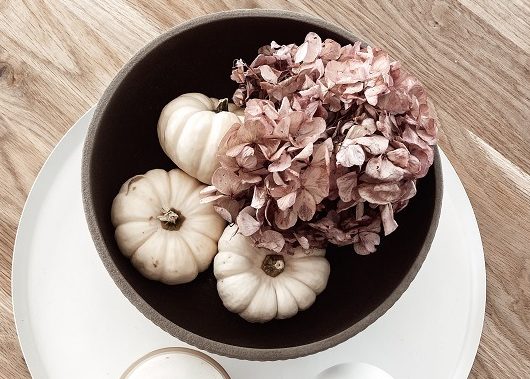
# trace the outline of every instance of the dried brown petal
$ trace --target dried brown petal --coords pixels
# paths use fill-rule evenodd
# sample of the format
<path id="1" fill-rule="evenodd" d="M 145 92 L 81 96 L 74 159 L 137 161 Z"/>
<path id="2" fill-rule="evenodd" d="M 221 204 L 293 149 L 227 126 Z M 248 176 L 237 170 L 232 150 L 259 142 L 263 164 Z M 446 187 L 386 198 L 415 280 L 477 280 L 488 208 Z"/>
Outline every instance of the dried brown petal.
<path id="1" fill-rule="evenodd" d="M 398 148 L 387 153 L 387 155 L 388 159 L 396 165 L 402 168 L 407 168 L 409 163 L 409 158 L 410 154 L 406 148 Z"/>
<path id="2" fill-rule="evenodd" d="M 214 172 L 212 179 L 212 184 L 223 194 L 231 196 L 236 195 L 249 187 L 242 184 L 239 177 L 233 172 L 222 167 L 218 167 Z"/>
<path id="3" fill-rule="evenodd" d="M 292 207 L 296 200 L 297 196 L 297 192 L 292 192 L 282 197 L 277 199 L 277 204 L 279 209 L 283 211 L 287 210 L 288 208 Z"/>
<path id="4" fill-rule="evenodd" d="M 346 203 L 351 201 L 354 197 L 355 192 L 357 185 L 357 174 L 354 170 L 338 178 L 336 182 L 337 183 L 338 191 L 340 197 L 342 201 Z"/>
<path id="5" fill-rule="evenodd" d="M 250 236 L 258 231 L 261 225 L 252 215 L 256 211 L 251 207 L 247 207 L 242 209 L 236 219 L 236 222 L 239 228 L 240 233 L 245 236 Z"/>
<path id="6" fill-rule="evenodd" d="M 257 158 L 254 154 L 254 150 L 253 148 L 249 146 L 245 146 L 242 150 L 236 157 L 236 161 L 240 167 L 247 169 L 252 169 L 256 167 L 257 162 Z"/>
<path id="7" fill-rule="evenodd" d="M 295 202 L 293 206 L 293 212 L 303 221 L 310 221 L 313 217 L 316 211 L 316 203 L 314 198 L 310 192 L 306 190 L 301 190 L 297 197 Z"/>
<path id="8" fill-rule="evenodd" d="M 373 204 L 379 204 L 383 205 L 389 203 L 395 202 L 399 200 L 403 194 L 402 190 L 397 183 L 383 183 L 379 184 L 363 183 L 358 186 L 358 190 L 360 197 L 369 202 Z"/>
<path id="9" fill-rule="evenodd" d="M 265 188 L 259 186 L 255 186 L 251 203 L 251 207 L 258 209 L 262 208 L 265 204 L 267 199 L 267 192 Z"/>
<path id="10" fill-rule="evenodd" d="M 313 146 L 315 146 L 311 143 L 309 144 L 308 144 L 298 153 L 294 156 L 293 160 L 304 160 L 310 157 L 313 153 Z"/>
<path id="11" fill-rule="evenodd" d="M 301 181 L 302 185 L 312 196 L 317 203 L 321 202 L 323 198 L 327 197 L 329 193 L 329 176 L 325 167 L 318 165 L 317 166 L 311 165 L 301 174 Z"/>
<path id="12" fill-rule="evenodd" d="M 214 186 L 206 186 L 208 187 L 204 187 L 200 192 L 201 197 L 206 196 L 214 195 L 217 191 L 217 188 Z"/>
<path id="13" fill-rule="evenodd" d="M 302 248 L 307 250 L 308 249 L 310 248 L 309 239 L 304 236 L 299 235 L 296 233 L 294 233 L 294 235 L 296 239 Z"/>
<path id="14" fill-rule="evenodd" d="M 278 78 L 281 73 L 280 71 L 274 69 L 267 65 L 262 65 L 259 67 L 262 78 L 271 83 L 276 84 L 277 84 L 278 80 Z"/>
<path id="15" fill-rule="evenodd" d="M 365 255 L 373 253 L 377 250 L 376 246 L 380 244 L 380 237 L 378 233 L 372 232 L 360 232 L 359 235 L 359 241 L 354 243 L 354 249 L 357 254 L 361 255 Z"/>
<path id="16" fill-rule="evenodd" d="M 366 165 L 365 173 L 372 178 L 376 179 L 380 181 L 391 182 L 391 181 L 395 182 L 401 180 L 405 171 L 391 162 L 384 156 L 380 155 L 370 159 Z"/>
<path id="17" fill-rule="evenodd" d="M 364 93 L 367 101 L 369 104 L 374 106 L 377 104 L 378 100 L 378 95 L 382 94 L 385 90 L 386 91 L 387 87 L 385 84 L 381 84 L 370 88 L 367 88 Z"/>
<path id="18" fill-rule="evenodd" d="M 277 172 L 286 170 L 291 164 L 292 160 L 289 154 L 285 152 L 283 152 L 280 157 L 280 158 L 275 161 L 268 166 L 268 170 L 271 172 Z"/>
<path id="19" fill-rule="evenodd" d="M 359 166 L 363 164 L 365 160 L 365 154 L 363 148 L 355 143 L 352 139 L 348 139 L 343 141 L 339 151 L 336 156 L 337 164 L 338 164 L 344 167 L 351 167 L 357 165 Z"/>
<path id="20" fill-rule="evenodd" d="M 283 211 L 279 210 L 274 213 L 274 222 L 277 227 L 281 230 L 286 230 L 292 227 L 296 224 L 297 220 L 297 214 L 291 210 L 287 210 Z"/>
<path id="21" fill-rule="evenodd" d="M 393 213 L 392 204 L 385 204 L 387 205 L 382 205 L 379 207 L 381 215 L 381 218 L 385 236 L 388 235 L 394 231 L 398 226 L 397 222 L 394 220 Z"/>
<path id="22" fill-rule="evenodd" d="M 371 136 L 363 137 L 356 138 L 353 142 L 360 145 L 364 146 L 367 152 L 373 155 L 383 154 L 386 150 L 388 146 L 389 142 L 384 136 L 376 135 Z"/>
<path id="23" fill-rule="evenodd" d="M 320 134 L 324 132 L 326 128 L 326 124 L 324 118 L 316 117 L 310 120 L 305 120 L 305 115 L 301 112 L 294 112 L 291 117 L 290 134 L 289 138 L 292 144 L 297 147 L 304 147 L 309 144 L 316 142 L 320 135 Z M 296 114 L 297 118 L 293 118 L 294 114 Z"/>
<path id="24" fill-rule="evenodd" d="M 327 61 L 336 60 L 340 57 L 340 53 L 341 47 L 339 43 L 335 41 L 330 39 L 326 39 L 323 43 L 322 51 L 321 52 L 320 56 L 322 59 Z"/>
<path id="25" fill-rule="evenodd" d="M 394 89 L 390 89 L 387 93 L 383 94 L 378 97 L 377 105 L 382 109 L 394 113 L 403 113 L 410 109 L 410 103 L 409 98 L 406 93 L 398 91 Z"/>
<path id="26" fill-rule="evenodd" d="M 281 233 L 271 230 L 266 230 L 260 235 L 256 237 L 257 242 L 256 246 L 274 251 L 280 253 L 283 249 L 285 244 L 285 240 Z"/>
<path id="27" fill-rule="evenodd" d="M 235 222 L 237 216 L 240 210 L 239 202 L 229 197 L 225 197 L 218 200 L 214 206 L 214 210 L 224 219 L 228 222 L 231 223 Z"/>

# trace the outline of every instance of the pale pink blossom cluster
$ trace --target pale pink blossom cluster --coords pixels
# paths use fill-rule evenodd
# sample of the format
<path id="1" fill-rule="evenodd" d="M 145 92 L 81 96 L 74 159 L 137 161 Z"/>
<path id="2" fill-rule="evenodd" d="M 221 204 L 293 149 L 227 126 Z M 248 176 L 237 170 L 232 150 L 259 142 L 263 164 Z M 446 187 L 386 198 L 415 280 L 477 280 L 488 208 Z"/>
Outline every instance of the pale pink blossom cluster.
<path id="1" fill-rule="evenodd" d="M 233 97 L 234 103 L 245 107 L 244 123 L 233 125 L 220 144 L 219 157 L 221 166 L 213 174 L 212 185 L 203 191 L 203 202 L 214 202 L 215 210 L 227 221 L 238 225 L 240 233 L 253 239 L 256 245 L 280 252 L 289 252 L 295 247 L 325 247 L 329 242 L 340 246 L 353 244 L 355 251 L 361 255 L 376 251 L 382 229 L 386 236 L 397 228 L 394 213 L 404 208 L 416 192 L 416 180 L 426 175 L 433 162 L 437 128 L 429 112 L 425 90 L 416 78 L 407 73 L 382 50 L 358 43 L 342 46 L 329 38 L 322 42 L 317 34 L 309 33 L 301 45 L 280 45 L 274 42 L 259 49 L 259 54 L 249 66 L 237 59 L 231 78 L 240 85 Z"/>

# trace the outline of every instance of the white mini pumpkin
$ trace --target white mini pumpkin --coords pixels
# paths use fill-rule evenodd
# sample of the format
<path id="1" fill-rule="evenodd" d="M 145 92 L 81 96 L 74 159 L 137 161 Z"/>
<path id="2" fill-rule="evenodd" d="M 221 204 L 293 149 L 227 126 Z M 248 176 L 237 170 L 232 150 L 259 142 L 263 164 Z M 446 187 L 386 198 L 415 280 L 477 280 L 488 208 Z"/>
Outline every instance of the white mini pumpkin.
<path id="1" fill-rule="evenodd" d="M 243 109 L 225 100 L 220 100 L 197 93 L 187 93 L 178 97 L 166 105 L 162 111 L 158 123 L 158 136 L 161 147 L 169 158 L 182 170 L 204 183 L 211 184 L 211 178 L 214 171 L 219 165 L 217 154 L 219 143 L 228 130 L 232 125 L 241 121 L 244 113 Z"/>
<path id="2" fill-rule="evenodd" d="M 205 186 L 179 169 L 174 169 L 168 172 L 160 169 L 153 169 L 142 175 L 138 175 L 126 181 L 113 201 L 111 213 L 111 220 L 116 229 L 115 238 L 121 251 L 145 277 L 168 284 L 176 284 L 189 282 L 208 267 L 217 251 L 217 242 L 223 231 L 225 223 L 214 210 L 211 204 L 200 204 L 199 192 Z"/>
<path id="3" fill-rule="evenodd" d="M 290 318 L 300 310 L 305 310 L 313 304 L 316 298 L 326 287 L 331 267 L 325 257 L 325 249 L 312 249 L 308 251 L 298 248 L 292 256 L 287 254 L 281 255 L 267 249 L 255 247 L 250 239 L 237 232 L 237 226 L 227 226 L 219 241 L 219 251 L 214 260 L 214 273 L 217 279 L 217 289 L 225 307 L 231 311 L 237 313 L 246 320 L 250 322 L 266 322 L 275 318 L 280 319 Z"/>

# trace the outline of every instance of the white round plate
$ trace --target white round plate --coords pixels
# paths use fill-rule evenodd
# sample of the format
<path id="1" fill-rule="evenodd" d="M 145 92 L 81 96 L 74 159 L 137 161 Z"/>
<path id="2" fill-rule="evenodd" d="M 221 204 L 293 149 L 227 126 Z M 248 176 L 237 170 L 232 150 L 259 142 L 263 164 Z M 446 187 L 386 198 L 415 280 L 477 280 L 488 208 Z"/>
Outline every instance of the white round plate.
<path id="1" fill-rule="evenodd" d="M 14 250 L 12 278 L 13 305 L 19 338 L 28 366 L 34 378 L 73 379 L 118 378 L 133 361 L 152 350 L 164 347 L 187 345 L 166 333 L 146 319 L 121 293 L 105 270 L 92 242 L 85 220 L 82 204 L 80 172 L 82 144 L 93 113 L 93 108 L 79 120 L 57 146 L 43 167 L 28 197 L 20 222 Z M 272 362 L 253 362 L 214 356 L 234 379 L 313 378 L 326 367 L 345 362 L 366 362 L 379 367 L 397 379 L 467 378 L 479 344 L 485 309 L 485 267 L 481 240 L 474 214 L 464 189 L 447 158 L 442 154 L 444 181 L 444 197 L 439 227 L 427 258 L 410 287 L 387 313 L 361 333 L 336 347 L 314 355 L 293 360 Z"/>

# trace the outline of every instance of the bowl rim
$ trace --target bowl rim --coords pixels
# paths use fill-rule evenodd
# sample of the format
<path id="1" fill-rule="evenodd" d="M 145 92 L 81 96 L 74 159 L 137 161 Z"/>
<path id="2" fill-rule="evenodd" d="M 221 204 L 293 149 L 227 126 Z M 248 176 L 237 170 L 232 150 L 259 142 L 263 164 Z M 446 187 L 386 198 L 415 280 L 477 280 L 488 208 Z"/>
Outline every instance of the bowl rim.
<path id="1" fill-rule="evenodd" d="M 206 363 L 217 371 L 221 375 L 223 379 L 231 379 L 229 375 L 221 364 L 211 357 L 200 351 L 185 347 L 167 347 L 163 348 L 160 348 L 147 353 L 137 359 L 132 363 L 129 366 L 120 377 L 120 379 L 126 379 L 139 367 L 146 362 L 155 357 L 167 353 L 178 354 L 191 356 L 199 359 Z"/>
<path id="2" fill-rule="evenodd" d="M 209 339 L 189 331 L 168 320 L 142 298 L 120 272 L 111 257 L 96 221 L 96 213 L 92 199 L 91 180 L 90 176 L 93 147 L 99 130 L 99 125 L 106 112 L 108 103 L 124 80 L 138 63 L 152 51 L 176 35 L 199 26 L 215 21 L 246 17 L 278 18 L 305 22 L 309 25 L 319 26 L 353 41 L 358 40 L 352 33 L 332 23 L 310 15 L 277 9 L 240 9 L 204 15 L 182 23 L 153 39 L 136 53 L 119 71 L 104 92 L 98 103 L 87 133 L 83 150 L 81 179 L 83 204 L 88 227 L 97 251 L 107 271 L 115 283 L 128 300 L 148 319 L 163 330 L 185 342 L 212 353 L 240 359 L 264 361 L 293 359 L 326 350 L 347 340 L 362 331 L 388 311 L 407 289 L 421 267 L 431 246 L 438 224 L 441 211 L 443 191 L 443 180 L 440 154 L 436 145 L 433 168 L 435 173 L 435 197 L 432 221 L 419 254 L 400 283 L 380 305 L 360 320 L 346 329 L 329 337 L 308 344 L 271 349 L 237 346 Z"/>

